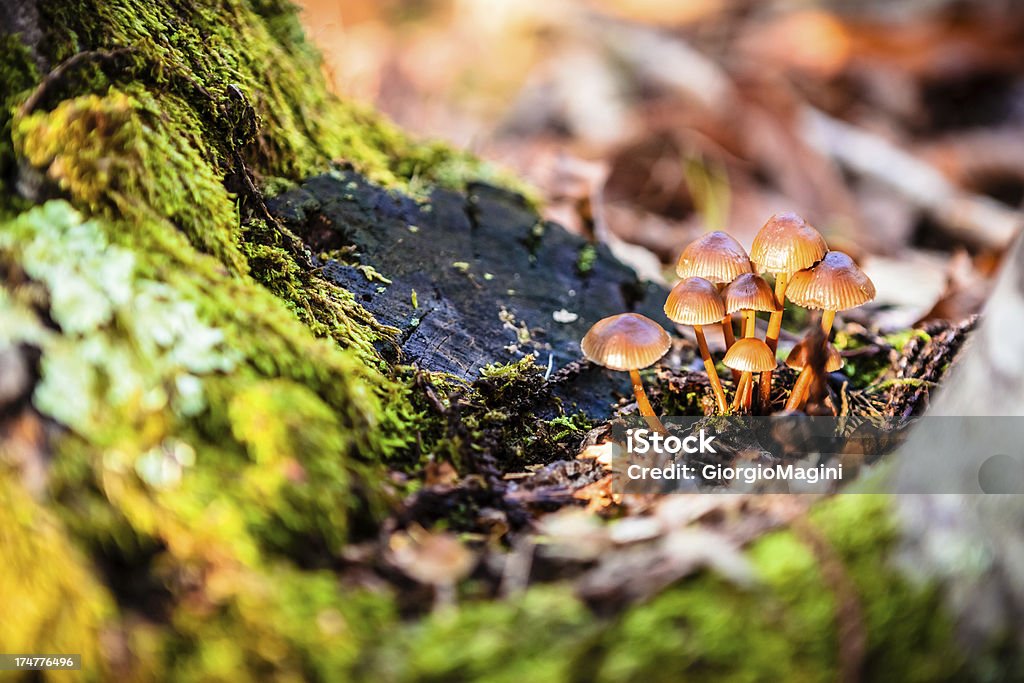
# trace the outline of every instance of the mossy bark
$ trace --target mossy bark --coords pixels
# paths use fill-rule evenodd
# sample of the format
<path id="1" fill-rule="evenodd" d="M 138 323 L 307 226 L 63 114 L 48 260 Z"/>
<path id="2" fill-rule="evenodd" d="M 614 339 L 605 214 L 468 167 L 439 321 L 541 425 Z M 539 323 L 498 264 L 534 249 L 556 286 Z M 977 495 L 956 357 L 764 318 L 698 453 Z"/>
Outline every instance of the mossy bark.
<path id="1" fill-rule="evenodd" d="M 459 189 L 466 180 L 494 177 L 484 165 L 447 147 L 414 143 L 375 114 L 327 95 L 316 56 L 301 34 L 293 6 L 273 0 L 0 1 L 13 32 L 0 41 L 0 286 L 0 350 L 16 349 L 29 368 L 26 381 L 0 405 L 0 594 L 5 602 L 0 641 L 8 651 L 83 653 L 87 678 L 211 680 L 313 679 L 668 680 L 699 678 L 834 680 L 844 644 L 836 626 L 836 598 L 808 545 L 789 530 L 769 536 L 749 549 L 761 585 L 741 588 L 707 573 L 614 616 L 599 616 L 561 584 L 533 588 L 514 601 L 482 601 L 414 623 L 401 622 L 393 589 L 342 586 L 335 571 L 351 538 L 371 534 L 396 494 L 384 474 L 385 463 L 419 452 L 432 427 L 419 407 L 414 379 L 391 368 L 377 349 L 395 342 L 395 331 L 368 314 L 349 292 L 305 268 L 288 231 L 262 209 L 261 189 L 288 187 L 340 161 L 388 188 L 418 194 L 430 184 Z M 854 584 L 867 632 L 865 671 L 880 679 L 953 679 L 966 671 L 933 585 L 913 586 L 886 562 L 900 532 L 889 501 L 863 496 L 825 504 L 814 517 Z M 508 419 L 476 396 L 480 421 Z"/>

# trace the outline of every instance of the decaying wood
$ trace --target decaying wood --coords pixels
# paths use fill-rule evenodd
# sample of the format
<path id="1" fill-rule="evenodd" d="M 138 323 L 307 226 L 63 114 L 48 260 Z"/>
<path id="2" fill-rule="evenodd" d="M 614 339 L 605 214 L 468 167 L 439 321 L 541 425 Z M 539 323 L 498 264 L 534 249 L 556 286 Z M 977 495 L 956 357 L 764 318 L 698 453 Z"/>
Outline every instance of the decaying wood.
<path id="1" fill-rule="evenodd" d="M 543 223 L 520 196 L 485 185 L 470 186 L 468 194 L 436 189 L 425 204 L 389 192 L 350 172 L 319 176 L 268 202 L 272 213 L 324 258 L 323 275 L 356 295 L 358 301 L 384 323 L 400 330 L 401 362 L 474 380 L 485 365 L 514 361 L 532 353 L 552 377 L 582 358 L 578 343 L 588 328 L 603 316 L 633 310 L 670 325 L 661 310 L 666 292 L 659 286 L 641 281 L 602 245 L 593 246 L 554 223 Z M 582 409 L 590 415 L 607 415 L 617 395 L 628 392 L 628 376 L 588 365 L 574 366 L 575 371 L 554 385 L 567 410 Z"/>

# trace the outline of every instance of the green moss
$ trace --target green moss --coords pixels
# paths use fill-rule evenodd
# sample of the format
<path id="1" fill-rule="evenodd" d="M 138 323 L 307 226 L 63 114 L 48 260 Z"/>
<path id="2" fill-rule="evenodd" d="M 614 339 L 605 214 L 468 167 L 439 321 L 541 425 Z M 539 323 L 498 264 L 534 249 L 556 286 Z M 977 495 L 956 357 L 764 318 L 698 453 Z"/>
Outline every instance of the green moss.
<path id="1" fill-rule="evenodd" d="M 248 279 L 230 276 L 212 257 L 196 253 L 173 227 L 155 222 L 149 227 L 170 231 L 161 241 L 178 242 L 178 252 L 133 251 L 112 241 L 127 234 L 125 224 L 98 220 L 85 221 L 67 203 L 55 200 L 0 225 L 0 263 L 17 263 L 31 283 L 14 289 L 0 288 L 0 345 L 27 344 L 41 351 L 41 376 L 32 396 L 35 408 L 67 430 L 50 446 L 55 451 L 48 492 L 74 540 L 94 554 L 118 558 L 126 572 L 148 572 L 146 553 L 161 548 L 163 565 L 176 570 L 230 563 L 258 575 L 265 560 L 279 553 L 318 564 L 335 557 L 348 534 L 351 518 L 379 512 L 382 499 L 379 459 L 408 446 L 391 392 L 399 389 L 349 351 L 315 337 L 268 292 Z"/>
<path id="2" fill-rule="evenodd" d="M 916 338 L 926 343 L 931 341 L 931 337 L 924 329 L 914 328 L 891 334 L 886 337 L 886 341 L 898 352 L 902 352 L 903 348 L 911 339 Z"/>
<path id="3" fill-rule="evenodd" d="M 864 676 L 868 680 L 891 681 L 921 681 L 964 680 L 968 679 L 964 654 L 955 641 L 953 621 L 943 607 L 943 601 L 938 586 L 912 584 L 887 558 L 889 550 L 899 539 L 899 531 L 888 496 L 862 494 L 839 496 L 814 510 L 811 517 L 813 523 L 830 542 L 854 585 L 863 611 L 867 641 Z"/>
<path id="4" fill-rule="evenodd" d="M 298 267 L 274 230 L 257 220 L 240 226 L 238 201 L 223 184 L 226 176 L 239 173 L 239 152 L 251 171 L 281 185 L 320 170 L 330 159 L 346 160 L 378 181 L 406 187 L 432 180 L 458 185 L 483 166 L 442 146 L 419 147 L 369 112 L 326 96 L 311 49 L 302 40 L 291 6 L 264 2 L 255 16 L 243 2 L 187 8 L 171 3 L 42 3 L 52 33 L 43 48 L 52 64 L 85 50 L 131 46 L 132 52 L 117 74 L 96 62 L 52 83 L 40 107 L 3 124 L 0 156 L 7 178 L 16 158 L 41 172 L 88 220 L 61 201 L 21 214 L 0 227 L 0 261 L 24 270 L 30 284 L 0 288 L 2 343 L 25 343 L 41 350 L 41 378 L 32 398 L 37 409 L 66 429 L 53 443 L 48 496 L 72 543 L 119 567 L 120 574 L 166 585 L 174 629 L 134 626 L 126 634 L 132 649 L 152 665 L 163 657 L 182 680 L 274 676 L 331 677 L 358 648 L 357 631 L 376 628 L 369 612 L 346 618 L 366 600 L 387 612 L 387 596 L 342 596 L 330 576 L 268 567 L 276 555 L 311 566 L 331 563 L 348 536 L 351 519 L 381 513 L 380 461 L 409 448 L 411 413 L 401 384 L 385 379 L 375 344 L 388 343 L 394 331 L 379 324 L 346 293 Z M 3 64 L 23 76 L 3 111 L 9 111 L 38 78 L 16 43 L 4 44 Z M 24 651 L 46 650 L 47 634 L 29 630 Z M 61 577 L 40 576 L 39 590 L 62 595 Z M 317 606 L 330 637 L 308 627 Z M 180 576 L 201 575 L 199 600 Z M 2 201 L 7 214 L 21 207 L 5 192 Z M 79 646 L 59 650 L 91 651 L 84 635 Z M 84 567 L 83 589 L 95 581 Z M 35 561 L 17 557 L 23 570 Z"/>
<path id="5" fill-rule="evenodd" d="M 736 681 L 782 680 L 793 681 L 827 681 L 836 680 L 833 597 L 818 572 L 816 559 L 805 545 L 788 533 L 768 536 L 754 547 L 749 556 L 759 580 L 756 585 L 743 589 L 712 575 L 702 575 L 627 613 L 608 639 L 609 649 L 599 680 L 621 681 L 725 680 Z"/>
<path id="6" fill-rule="evenodd" d="M 605 680 L 670 681 L 679 679 L 752 681 L 767 680 L 818 681 L 837 680 L 839 643 L 835 587 L 823 578 L 820 559 L 801 536 L 785 530 L 759 540 L 747 554 L 760 581 L 746 590 L 704 574 L 630 611 L 609 638 L 611 648 L 602 671 Z M 868 640 L 865 679 L 882 681 L 955 680 L 963 673 L 963 663 L 952 640 L 952 624 L 943 614 L 936 591 L 912 585 L 884 560 L 898 536 L 886 496 L 849 495 L 837 497 L 816 508 L 811 521 L 829 544 L 855 588 Z"/>
<path id="7" fill-rule="evenodd" d="M 597 257 L 597 251 L 593 244 L 587 244 L 579 249 L 576 264 L 576 268 L 579 274 L 584 275 L 588 274 L 592 269 Z"/>
<path id="8" fill-rule="evenodd" d="M 560 415 L 561 409 L 544 380 L 544 368 L 537 364 L 534 356 L 529 355 L 516 362 L 490 365 L 480 370 L 481 377 L 472 384 L 462 403 L 459 426 L 465 433 L 464 446 L 488 452 L 498 458 L 505 468 L 512 469 L 530 464 L 545 462 L 573 455 L 567 450 L 579 442 L 586 424 L 586 418 Z M 547 419 L 539 416 L 538 412 L 552 416 Z"/>
<path id="9" fill-rule="evenodd" d="M 343 589 L 328 571 L 299 571 L 283 566 L 271 567 L 261 574 L 254 574 L 230 565 L 217 566 L 214 587 L 197 599 L 180 603 L 172 617 L 175 633 L 164 649 L 165 666 L 159 677 L 164 680 L 184 681 L 295 680 L 344 680 L 362 651 L 368 648 L 379 634 L 393 625 L 394 613 L 388 596 Z"/>
<path id="10" fill-rule="evenodd" d="M 78 0 L 71 2 L 44 2 L 40 9 L 50 31 L 42 50 L 53 64 L 82 51 L 131 47 L 130 66 L 120 75 L 94 72 L 86 82 L 98 87 L 126 77 L 146 83 L 152 91 L 174 95 L 187 102 L 202 123 L 204 138 L 225 162 L 235 146 L 247 143 L 245 155 L 258 173 L 297 180 L 320 171 L 330 159 L 347 161 L 378 182 L 407 187 L 409 182 L 438 182 L 460 187 L 467 179 L 496 176 L 494 171 L 468 155 L 441 145 L 419 145 L 367 108 L 337 100 L 328 94 L 316 52 L 303 36 L 294 4 L 267 0 L 251 3 L 234 0 L 218 4 L 157 2 Z"/>
<path id="11" fill-rule="evenodd" d="M 71 196 L 76 205 L 92 214 L 132 221 L 138 230 L 147 230 L 147 223 L 168 221 L 182 231 L 196 249 L 213 255 L 233 273 L 244 273 L 247 267 L 238 249 L 238 222 L 233 202 L 224 187 L 218 168 L 207 162 L 213 151 L 207 149 L 195 113 L 175 96 L 156 97 L 145 90 L 134 88 L 133 96 L 113 88 L 103 96 L 89 95 L 63 101 L 54 111 L 34 113 L 14 123 L 14 145 L 20 156 L 37 168 L 45 169 L 48 178 Z"/>
<path id="12" fill-rule="evenodd" d="M 0 466 L 0 545 L 3 549 L 3 560 L 0 564 L 0 593 L 4 601 L 4 618 L 0 619 L 0 641 L 9 653 L 77 653 L 87 662 L 85 680 L 99 680 L 110 674 L 101 644 L 105 629 L 113 624 L 114 607 L 112 598 L 90 572 L 88 561 L 81 555 L 54 515 L 33 499 L 11 473 Z M 4 460 L 4 451 L 0 444 L 0 465 Z"/>
<path id="13" fill-rule="evenodd" d="M 14 188 L 8 184 L 8 179 L 15 177 L 16 157 L 10 141 L 12 111 L 16 104 L 38 82 L 38 72 L 29 52 L 16 35 L 0 34 L 0 83 L 5 84 L 0 92 L 0 219 L 4 210 L 10 210 L 17 207 L 7 206 L 15 195 Z"/>
<path id="14" fill-rule="evenodd" d="M 851 385 L 855 388 L 863 388 L 869 386 L 885 373 L 889 369 L 890 361 L 887 349 L 883 348 L 871 353 L 847 358 L 842 371 L 851 381 Z M 862 334 L 847 332 L 843 330 L 838 330 L 835 335 L 833 343 L 840 351 L 854 350 L 874 346 L 875 341 Z"/>
<path id="15" fill-rule="evenodd" d="M 677 583 L 644 604 L 634 605 L 619 616 L 598 616 L 588 612 L 563 583 L 531 588 L 524 596 L 502 603 L 473 603 L 404 628 L 370 655 L 360 670 L 379 680 L 400 680 L 690 681 L 835 681 L 839 676 L 840 635 L 837 627 L 836 586 L 823 576 L 819 554 L 802 535 L 784 529 L 757 540 L 746 554 L 757 580 L 753 585 L 740 587 L 708 571 Z M 952 627 L 933 588 L 913 586 L 885 561 L 898 536 L 887 496 L 851 495 L 834 498 L 815 510 L 811 521 L 852 583 L 861 609 L 868 648 L 864 663 L 864 679 L 884 681 L 965 680 L 964 663 L 952 639 Z"/>
<path id="16" fill-rule="evenodd" d="M 381 344 L 396 348 L 398 330 L 381 324 L 358 303 L 350 292 L 334 285 L 298 265 L 289 251 L 282 246 L 281 234 L 261 220 L 252 220 L 244 225 L 242 250 L 247 259 L 251 276 L 284 301 L 300 321 L 318 336 L 329 337 L 342 347 L 353 347 L 367 364 L 383 368 L 383 364 L 378 355 L 376 345 Z"/>
<path id="17" fill-rule="evenodd" d="M 521 598 L 504 603 L 477 603 L 465 606 L 457 612 L 443 612 L 429 617 L 419 624 L 397 631 L 380 645 L 359 670 L 361 680 L 407 681 L 483 681 L 492 682 L 592 680 L 585 675 L 590 666 L 587 655 L 591 643 L 600 633 L 601 623 L 593 619 L 584 606 L 561 586 L 535 588 Z"/>

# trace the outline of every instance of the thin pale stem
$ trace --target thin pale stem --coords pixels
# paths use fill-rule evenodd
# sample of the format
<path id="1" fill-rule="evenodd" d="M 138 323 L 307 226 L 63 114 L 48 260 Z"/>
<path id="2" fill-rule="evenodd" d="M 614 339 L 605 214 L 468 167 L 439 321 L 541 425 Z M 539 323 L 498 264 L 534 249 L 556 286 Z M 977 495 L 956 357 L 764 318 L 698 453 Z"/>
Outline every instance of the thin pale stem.
<path id="1" fill-rule="evenodd" d="M 771 313 L 768 328 L 766 335 L 766 343 L 774 352 L 776 349 L 783 319 L 785 295 L 788 286 L 789 274 L 785 273 L 780 273 L 776 275 L 775 288 L 775 298 L 779 309 Z"/>
<path id="2" fill-rule="evenodd" d="M 744 310 L 742 313 L 744 321 L 744 332 L 743 336 L 746 338 L 754 338 L 756 334 L 756 312 L 753 310 Z"/>
<path id="3" fill-rule="evenodd" d="M 765 341 L 773 353 L 776 351 L 783 318 L 785 295 L 789 279 L 789 273 L 780 273 L 776 275 L 775 288 L 775 297 L 779 310 L 771 313 Z M 763 410 L 770 410 L 771 398 L 772 371 L 761 373 L 760 384 L 760 404 Z"/>
<path id="4" fill-rule="evenodd" d="M 742 373 L 739 381 L 737 384 L 733 401 L 731 405 L 731 410 L 734 412 L 738 410 L 744 405 L 747 389 L 751 383 L 752 377 L 751 373 Z"/>
<path id="5" fill-rule="evenodd" d="M 668 432 L 660 420 L 655 414 L 644 389 L 641 377 L 638 370 L 634 369 L 629 371 L 638 408 L 639 413 L 643 416 L 648 425 L 652 430 L 668 436 Z"/>
<path id="6" fill-rule="evenodd" d="M 821 323 L 825 338 L 828 339 L 836 316 L 836 311 L 832 310 L 825 310 L 822 314 Z"/>
<path id="7" fill-rule="evenodd" d="M 727 351 L 735 343 L 735 339 L 733 325 L 733 320 L 732 315 L 727 313 L 721 323 L 723 330 L 723 334 Z"/>
<path id="8" fill-rule="evenodd" d="M 785 411 L 796 411 L 802 408 L 806 400 L 813 377 L 813 373 L 809 365 L 803 368 L 795 383 L 785 406 Z"/>
<path id="9" fill-rule="evenodd" d="M 726 349 L 727 352 L 735 342 L 732 314 L 726 314 L 721 323 Z M 732 370 L 732 378 L 734 383 L 738 383 L 741 374 L 738 371 Z"/>
<path id="10" fill-rule="evenodd" d="M 708 377 L 715 395 L 716 401 L 720 412 L 724 414 L 728 411 L 728 402 L 714 363 L 711 357 L 703 331 L 702 326 L 696 325 L 694 328 L 700 351 Z"/>
<path id="11" fill-rule="evenodd" d="M 452 610 L 456 607 L 456 593 L 454 581 L 443 582 L 434 586 L 434 613 L 444 612 Z"/>

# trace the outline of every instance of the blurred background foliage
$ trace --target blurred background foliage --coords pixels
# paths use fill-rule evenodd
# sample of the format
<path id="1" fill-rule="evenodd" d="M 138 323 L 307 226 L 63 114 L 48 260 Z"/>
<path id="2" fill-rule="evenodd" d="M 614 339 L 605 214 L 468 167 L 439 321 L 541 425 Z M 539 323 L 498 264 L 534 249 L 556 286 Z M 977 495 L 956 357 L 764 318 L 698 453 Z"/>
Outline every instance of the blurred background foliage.
<path id="1" fill-rule="evenodd" d="M 880 299 L 861 313 L 878 325 L 894 329 L 932 318 L 959 320 L 979 310 L 1007 242 L 1020 226 L 1024 177 L 1024 6 L 1005 0 L 860 2 L 713 0 L 420 0 L 302 0 L 302 21 L 324 54 L 326 74 L 338 93 L 373 103 L 405 128 L 420 135 L 442 138 L 512 168 L 539 188 L 548 217 L 609 242 L 616 253 L 648 278 L 662 280 L 681 246 L 706 229 L 727 229 L 747 244 L 768 214 L 794 209 L 820 228 L 832 245 L 855 255 L 878 285 Z"/>

